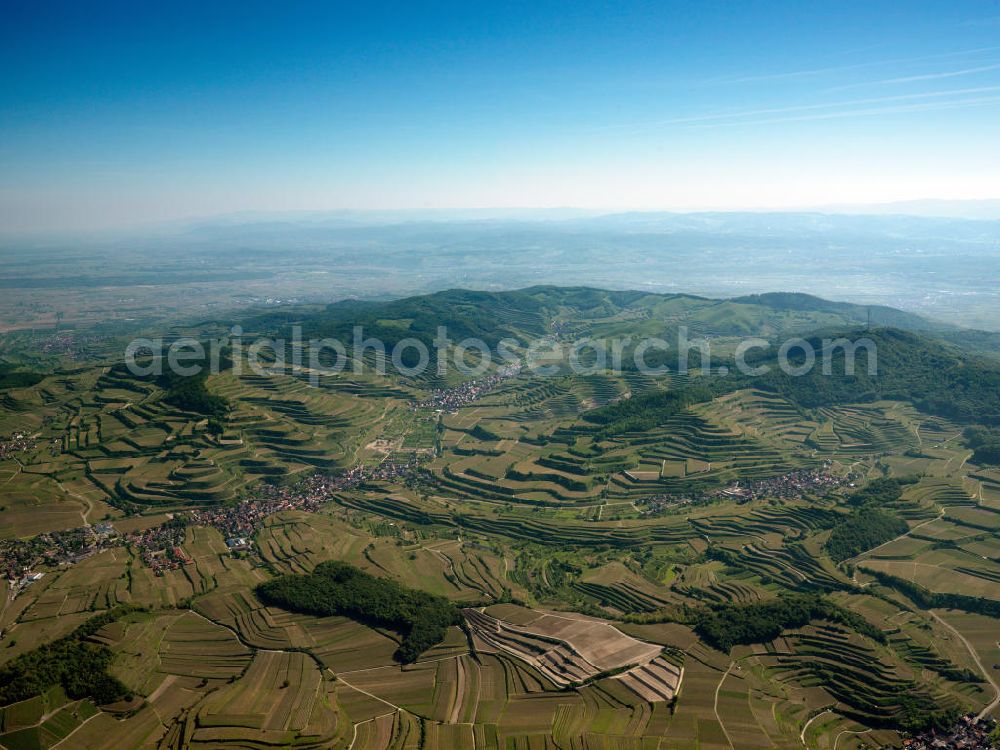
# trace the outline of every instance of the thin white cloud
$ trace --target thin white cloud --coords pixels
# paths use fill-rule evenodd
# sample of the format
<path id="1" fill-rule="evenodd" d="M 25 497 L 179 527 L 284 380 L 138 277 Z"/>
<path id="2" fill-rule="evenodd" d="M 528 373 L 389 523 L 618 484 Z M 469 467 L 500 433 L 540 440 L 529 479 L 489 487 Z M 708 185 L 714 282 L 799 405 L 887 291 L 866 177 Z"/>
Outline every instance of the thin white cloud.
<path id="1" fill-rule="evenodd" d="M 739 126 L 749 126 L 795 122 L 850 118 L 909 112 L 949 110 L 996 104 L 1000 104 L 1000 95 L 991 97 L 977 97 L 947 101 L 927 102 L 845 110 L 762 119 L 692 124 L 683 126 L 688 129 L 706 129 Z"/>
<path id="2" fill-rule="evenodd" d="M 749 118 L 774 114 L 789 114 L 843 108 L 859 107 L 876 104 L 886 104 L 920 100 L 930 100 L 951 97 L 963 97 L 1000 91 L 1000 85 L 992 86 L 974 87 L 875 97 L 812 104 L 738 111 L 671 118 L 655 121 L 607 126 L 600 130 L 638 130 L 673 125 L 688 125 L 704 123 L 715 123 L 736 120 L 743 121 Z"/>
<path id="3" fill-rule="evenodd" d="M 725 76 L 706 80 L 701 83 L 707 84 L 719 84 L 768 82 L 778 80 L 802 78 L 874 67 L 959 58 L 977 55 L 1000 50 L 998 46 L 975 48 L 911 57 L 896 58 L 801 70 L 744 75 Z"/>
<path id="4" fill-rule="evenodd" d="M 972 75 L 991 71 L 1000 70 L 1000 63 L 976 67 L 949 71 L 922 74 L 849 84 L 826 89 L 832 91 L 871 86 L 900 84 Z"/>

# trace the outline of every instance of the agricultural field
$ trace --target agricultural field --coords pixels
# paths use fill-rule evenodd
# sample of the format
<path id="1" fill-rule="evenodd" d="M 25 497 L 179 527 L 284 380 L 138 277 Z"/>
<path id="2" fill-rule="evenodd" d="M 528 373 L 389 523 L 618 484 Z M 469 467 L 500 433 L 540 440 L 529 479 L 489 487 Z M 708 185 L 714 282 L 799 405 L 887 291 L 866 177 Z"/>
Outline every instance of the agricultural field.
<path id="1" fill-rule="evenodd" d="M 809 748 L 851 750 L 897 745 L 921 723 L 962 714 L 997 715 L 1000 686 L 996 620 L 1000 598 L 1000 469 L 974 462 L 963 422 L 895 396 L 805 405 L 794 390 L 740 383 L 676 405 L 668 399 L 696 388 L 697 374 L 573 373 L 562 362 L 550 376 L 512 370 L 470 386 L 455 378 L 342 373 L 314 382 L 294 367 L 263 375 L 228 368 L 205 379 L 204 389 L 227 403 L 222 418 L 180 405 L 169 383 L 133 375 L 113 363 L 97 362 L 50 374 L 35 385 L 0 392 L 0 435 L 28 435 L 0 465 L 0 540 L 9 572 L 0 597 L 0 666 L 21 664 L 60 639 L 76 639 L 108 656 L 107 673 L 122 686 L 115 701 L 99 703 L 56 686 L 0 707 L 0 747 L 74 750 L 250 747 L 369 748 Z M 413 661 L 399 659 L 406 628 L 347 614 L 291 611 L 257 595 L 259 585 L 283 576 L 307 576 L 329 560 L 448 602 L 459 617 Z M 676 326 L 685 304 L 637 298 L 628 304 L 503 307 L 517 332 L 552 335 L 646 331 L 659 316 Z M 809 601 L 811 614 L 720 643 L 705 624 L 713 616 L 755 623 L 770 605 Z M 727 352 L 753 316 L 730 320 L 696 303 L 700 325 Z M 117 612 L 91 632 L 87 622 Z"/>

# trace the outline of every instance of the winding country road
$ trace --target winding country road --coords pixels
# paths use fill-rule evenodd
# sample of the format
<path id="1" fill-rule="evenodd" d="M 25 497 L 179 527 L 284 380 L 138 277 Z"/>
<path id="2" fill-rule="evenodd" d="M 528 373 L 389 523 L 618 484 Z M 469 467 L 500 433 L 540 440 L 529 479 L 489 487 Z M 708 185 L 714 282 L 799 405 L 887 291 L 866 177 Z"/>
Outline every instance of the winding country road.
<path id="1" fill-rule="evenodd" d="M 824 709 L 809 719 L 803 727 L 800 733 L 800 740 L 805 748 L 809 746 L 806 744 L 805 735 L 807 730 L 811 723 L 821 716 L 828 713 L 832 713 L 831 709 Z"/>
<path id="2" fill-rule="evenodd" d="M 992 712 L 1000 703 L 1000 686 L 984 666 L 981 661 L 978 654 L 966 638 L 953 626 L 931 610 L 926 610 L 934 619 L 947 628 L 965 645 L 977 667 L 982 673 L 986 681 L 994 688 L 995 694 L 994 699 L 988 704 L 983 709 L 977 716 L 977 719 L 982 720 Z"/>
<path id="3" fill-rule="evenodd" d="M 731 661 L 725 672 L 719 682 L 715 690 L 713 711 L 718 722 L 731 748 L 735 750 L 735 746 L 718 712 L 718 703 L 720 690 L 723 684 L 729 675 L 733 667 L 737 662 Z"/>

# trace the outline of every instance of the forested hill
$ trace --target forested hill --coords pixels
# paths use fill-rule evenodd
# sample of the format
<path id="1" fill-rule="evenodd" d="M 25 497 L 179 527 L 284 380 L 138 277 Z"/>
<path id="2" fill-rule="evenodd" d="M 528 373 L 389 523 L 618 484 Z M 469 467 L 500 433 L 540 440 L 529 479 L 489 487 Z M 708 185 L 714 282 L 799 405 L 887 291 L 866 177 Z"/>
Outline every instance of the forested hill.
<path id="1" fill-rule="evenodd" d="M 915 314 L 884 305 L 865 305 L 827 300 L 816 296 L 802 293 L 782 292 L 738 296 L 730 301 L 734 303 L 763 306 L 774 310 L 830 313 L 841 317 L 846 321 L 866 324 L 870 321 L 876 326 L 887 326 L 910 330 L 919 330 L 940 332 L 958 330 L 955 326 L 932 321 Z"/>
<path id="2" fill-rule="evenodd" d="M 965 354 L 958 348 L 929 337 L 896 329 L 855 330 L 832 336 L 805 337 L 817 352 L 822 351 L 823 339 L 841 337 L 856 341 L 863 338 L 871 339 L 877 347 L 876 370 L 874 375 L 869 373 L 867 349 L 857 349 L 853 375 L 846 374 L 844 349 L 835 349 L 831 360 L 831 374 L 824 374 L 818 362 L 808 373 L 795 377 L 780 371 L 773 356 L 752 361 L 754 365 L 766 364 L 772 366 L 768 373 L 756 378 L 744 378 L 742 382 L 776 392 L 807 408 L 884 399 L 909 401 L 922 411 L 947 417 L 966 424 L 1000 425 L 1000 365 L 988 360 Z M 789 354 L 793 364 L 802 363 L 802 354 L 794 351 Z"/>
<path id="3" fill-rule="evenodd" d="M 457 608 L 445 598 L 409 588 L 389 579 L 375 577 L 349 564 L 338 561 L 328 561 L 318 565 L 312 574 L 282 576 L 258 585 L 255 591 L 266 603 L 293 611 L 321 616 L 344 615 L 373 626 L 392 628 L 404 635 L 395 658 L 407 663 L 415 661 L 420 654 L 443 639 L 447 628 L 461 622 Z"/>
<path id="4" fill-rule="evenodd" d="M 44 375 L 38 373 L 17 368 L 0 363 L 0 390 L 12 388 L 20 388 L 29 387 L 39 382 L 43 379 Z"/>
<path id="5" fill-rule="evenodd" d="M 720 337 L 765 336 L 776 344 L 750 363 L 771 365 L 771 373 L 753 379 L 735 375 L 709 384 L 716 393 L 752 385 L 779 393 L 804 408 L 889 399 L 909 400 L 922 410 L 970 424 L 1000 425 L 1000 365 L 940 339 L 943 335 L 958 340 L 969 333 L 887 307 L 869 307 L 825 300 L 805 294 L 777 293 L 718 300 L 686 295 L 651 294 L 638 291 L 610 291 L 581 287 L 538 287 L 494 293 L 458 289 L 386 302 L 347 300 L 310 313 L 278 311 L 255 319 L 258 328 L 281 331 L 294 323 L 301 324 L 304 337 L 332 337 L 351 343 L 355 326 L 361 326 L 365 337 L 381 339 L 389 348 L 405 338 L 417 338 L 431 348 L 439 326 L 445 326 L 452 342 L 475 336 L 494 348 L 501 339 L 512 336 L 524 345 L 553 332 L 566 338 L 629 336 L 635 341 L 644 336 L 663 337 L 670 341 L 681 325 L 690 327 L 693 337 Z M 789 336 L 805 336 L 819 353 L 825 339 L 844 337 L 852 340 L 868 337 L 877 345 L 877 373 L 869 374 L 866 350 L 859 350 L 854 375 L 845 375 L 843 350 L 836 350 L 829 377 L 818 364 L 806 375 L 791 378 L 776 368 L 777 342 Z M 662 363 L 672 367 L 677 351 L 670 351 Z M 868 331 L 866 316 L 870 308 L 874 325 Z M 713 349 L 713 365 L 723 364 L 726 354 L 716 361 Z M 977 338 L 980 345 L 989 340 L 989 333 Z M 897 327 L 882 325 L 888 319 Z"/>
<path id="6" fill-rule="evenodd" d="M 538 286 L 514 291 L 491 292 L 456 289 L 390 301 L 344 300 L 313 311 L 279 310 L 256 316 L 244 327 L 281 332 L 294 323 L 301 325 L 305 337 L 330 337 L 351 341 L 354 326 L 361 326 L 366 336 L 379 338 L 390 345 L 410 336 L 430 345 L 439 326 L 446 326 L 452 341 L 475 336 L 493 347 L 503 337 L 513 337 L 522 341 L 557 332 L 595 336 L 623 334 L 657 336 L 671 336 L 681 324 L 704 335 L 724 336 L 804 334 L 822 330 L 842 330 L 867 324 L 870 310 L 874 324 L 953 336 L 958 329 L 889 307 L 872 307 L 825 300 L 805 294 L 773 293 L 724 300 L 681 294 L 659 294 L 636 291 L 612 291 L 583 287 Z M 989 334 L 976 340 L 984 347 L 992 341 Z"/>
<path id="7" fill-rule="evenodd" d="M 752 367 L 768 367 L 768 372 L 755 376 L 737 373 L 734 361 L 713 360 L 713 368 L 725 363 L 733 375 L 693 377 L 686 384 L 669 391 L 653 391 L 609 404 L 584 414 L 583 418 L 605 437 L 650 428 L 691 405 L 738 389 L 754 388 L 779 394 L 805 410 L 826 406 L 889 400 L 909 401 L 926 413 L 948 417 L 962 424 L 1000 426 L 1000 364 L 961 352 L 958 348 L 929 337 L 894 329 L 856 330 L 805 338 L 817 353 L 814 366 L 800 377 L 787 374 L 779 367 L 775 346 L 745 361 Z M 824 341 L 839 338 L 858 343 L 868 338 L 874 345 L 875 374 L 869 374 L 868 347 L 858 346 L 852 374 L 847 374 L 844 348 L 832 349 L 829 374 L 823 373 L 822 356 Z M 979 430 L 974 434 L 985 455 L 1000 446 L 997 430 Z M 789 354 L 790 363 L 795 367 L 805 362 L 801 350 L 794 349 Z"/>
<path id="8" fill-rule="evenodd" d="M 345 300 L 328 305 L 321 310 L 304 314 L 280 310 L 256 317 L 249 323 L 256 328 L 282 331 L 293 323 L 301 325 L 304 337 L 333 338 L 346 342 L 352 342 L 354 328 L 360 325 L 366 338 L 379 338 L 390 347 L 403 338 L 413 337 L 431 346 L 439 326 L 447 326 L 451 338 L 478 337 L 494 347 L 501 338 L 526 332 L 538 336 L 545 333 L 548 321 L 537 301 L 521 292 L 494 293 L 462 290 L 453 290 L 434 294 L 388 301 Z"/>

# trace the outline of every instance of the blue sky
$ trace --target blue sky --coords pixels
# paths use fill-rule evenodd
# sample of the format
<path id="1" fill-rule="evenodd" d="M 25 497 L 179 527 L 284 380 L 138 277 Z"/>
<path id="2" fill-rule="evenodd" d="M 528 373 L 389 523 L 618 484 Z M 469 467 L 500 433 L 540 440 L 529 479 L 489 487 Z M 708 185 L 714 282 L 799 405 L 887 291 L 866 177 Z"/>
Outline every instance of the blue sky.
<path id="1" fill-rule="evenodd" d="M 931 198 L 1000 198 L 1000 1 L 969 2 L 479 3 L 431 4 L 327 3 L 59 3 L 10 1 L 0 30 L 0 227 L 11 230 L 98 228 L 241 210 L 458 207 L 721 208 L 782 207 Z"/>

